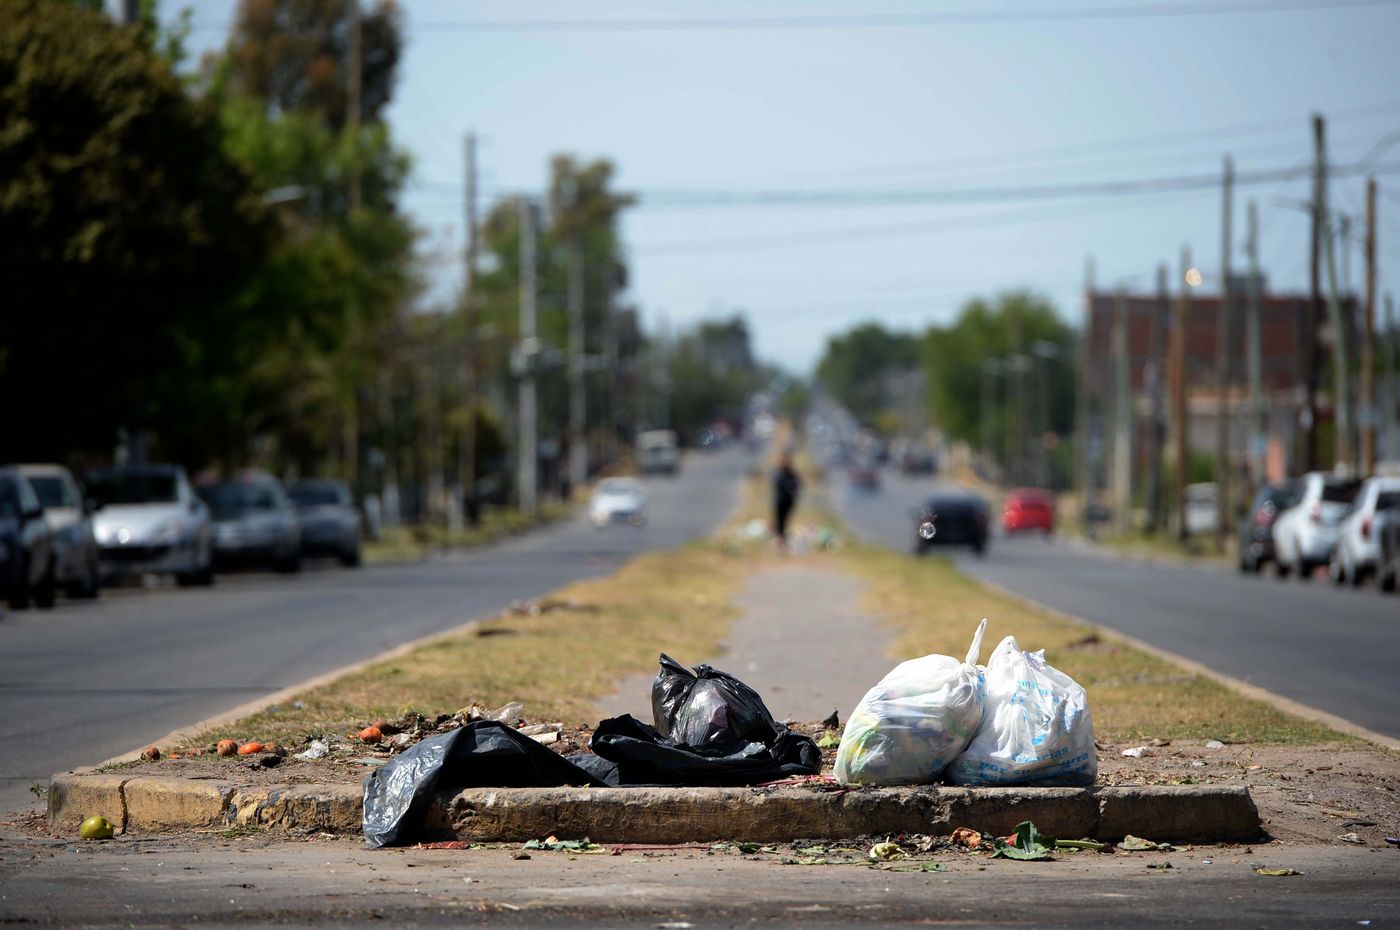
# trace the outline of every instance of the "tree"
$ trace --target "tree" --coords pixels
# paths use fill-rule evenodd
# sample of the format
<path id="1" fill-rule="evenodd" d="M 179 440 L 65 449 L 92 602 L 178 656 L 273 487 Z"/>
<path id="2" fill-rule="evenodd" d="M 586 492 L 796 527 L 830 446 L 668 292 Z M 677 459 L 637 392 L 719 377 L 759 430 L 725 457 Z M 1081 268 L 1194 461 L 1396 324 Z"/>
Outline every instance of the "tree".
<path id="1" fill-rule="evenodd" d="M 859 325 L 844 333 L 829 338 L 826 350 L 817 368 L 817 380 L 829 393 L 859 419 L 868 424 L 873 424 L 881 412 L 889 409 L 892 402 L 887 390 L 887 377 L 913 369 L 918 363 L 918 340 L 913 335 L 888 331 L 878 323 L 870 322 Z"/>
<path id="2" fill-rule="evenodd" d="M 1073 377 L 1068 361 L 1073 358 L 1073 334 L 1048 300 L 1027 291 L 1004 293 L 991 300 L 977 299 L 966 304 L 952 326 L 929 328 L 921 342 L 921 362 L 928 381 L 929 406 L 939 426 L 949 437 L 979 443 L 984 434 L 994 436 L 1004 458 L 1009 449 L 1008 432 L 1018 421 L 1029 438 L 1034 409 L 1048 412 L 1048 429 L 1061 434 L 1071 429 Z M 983 377 L 994 377 L 991 408 L 983 409 Z M 1034 354 L 1037 342 L 1054 346 L 1054 358 Z M 1045 397 L 1040 386 L 1042 375 L 1049 387 Z M 987 362 L 999 363 L 996 369 L 984 369 Z"/>
<path id="3" fill-rule="evenodd" d="M 747 323 L 742 315 L 737 314 L 729 319 L 702 322 L 693 329 L 680 335 L 671 353 L 669 366 L 671 426 L 687 438 L 718 420 L 738 422 L 749 398 L 771 380 L 771 374 L 756 364 L 753 357 Z"/>
<path id="4" fill-rule="evenodd" d="M 230 44 L 228 67 L 233 89 L 267 102 L 271 114 L 299 112 L 317 114 L 335 131 L 347 124 L 351 25 L 347 0 L 242 0 Z M 379 121 L 392 95 L 402 48 L 400 15 L 396 4 L 382 0 L 361 17 L 361 122 Z"/>
<path id="5" fill-rule="evenodd" d="M 0 407 L 6 411 L 6 456 L 59 457 L 82 449 L 93 456 L 111 448 L 118 426 L 155 429 L 168 438 L 199 430 L 180 415 L 208 396 L 227 348 L 244 325 L 229 296 L 267 251 L 271 229 L 245 169 L 222 150 L 220 126 L 211 107 L 189 98 L 167 62 L 152 52 L 140 31 L 118 28 L 99 12 L 38 0 L 0 0 L 0 275 L 6 286 L 6 311 L 0 314 Z"/>

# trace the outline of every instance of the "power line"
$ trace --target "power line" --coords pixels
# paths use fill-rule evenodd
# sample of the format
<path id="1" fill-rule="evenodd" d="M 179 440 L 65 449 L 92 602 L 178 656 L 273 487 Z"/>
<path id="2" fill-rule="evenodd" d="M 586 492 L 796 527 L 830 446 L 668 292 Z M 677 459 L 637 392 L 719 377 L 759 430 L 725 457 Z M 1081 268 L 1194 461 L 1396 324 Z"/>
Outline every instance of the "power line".
<path id="1" fill-rule="evenodd" d="M 1269 0 L 1249 2 L 1229 0 L 1225 2 L 1157 3 L 1128 6 L 1074 6 L 1033 10 L 996 10 L 972 9 L 906 14 L 851 14 L 808 16 L 566 19 L 562 20 L 432 20 L 414 24 L 413 31 L 428 36 L 457 32 L 514 33 L 704 32 L 849 29 L 932 26 L 1009 25 L 1281 13 L 1396 6 L 1400 0 Z M 228 30 L 228 23 L 194 23 L 196 31 Z"/>

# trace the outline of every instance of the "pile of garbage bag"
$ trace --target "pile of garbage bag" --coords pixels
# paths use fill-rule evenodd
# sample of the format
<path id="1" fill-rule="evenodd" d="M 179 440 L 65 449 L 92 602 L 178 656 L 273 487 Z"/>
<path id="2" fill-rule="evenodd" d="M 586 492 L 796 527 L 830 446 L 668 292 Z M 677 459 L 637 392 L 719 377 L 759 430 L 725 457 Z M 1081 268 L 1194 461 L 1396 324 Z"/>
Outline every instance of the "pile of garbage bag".
<path id="1" fill-rule="evenodd" d="M 501 721 L 479 720 L 418 743 L 373 772 L 364 781 L 363 832 L 369 847 L 396 845 L 417 841 L 431 799 L 439 792 L 475 787 L 642 786 L 745 786 L 821 772 L 821 751 L 812 739 L 777 723 L 759 695 L 739 679 L 703 664 L 691 670 L 663 654 L 652 690 L 653 722 L 651 726 L 628 715 L 603 720 L 594 731 L 587 752 L 564 757 Z"/>
<path id="2" fill-rule="evenodd" d="M 1022 651 L 1013 635 L 1002 639 L 985 667 L 977 665 L 987 620 L 978 626 L 965 660 L 935 654 L 901 663 L 867 693 L 850 716 L 837 751 L 835 777 L 844 784 L 887 785 L 931 784 L 946 776 L 954 784 L 972 786 L 1092 786 L 1097 773 L 1092 721 L 1083 687 L 1044 660 L 1044 651 Z"/>

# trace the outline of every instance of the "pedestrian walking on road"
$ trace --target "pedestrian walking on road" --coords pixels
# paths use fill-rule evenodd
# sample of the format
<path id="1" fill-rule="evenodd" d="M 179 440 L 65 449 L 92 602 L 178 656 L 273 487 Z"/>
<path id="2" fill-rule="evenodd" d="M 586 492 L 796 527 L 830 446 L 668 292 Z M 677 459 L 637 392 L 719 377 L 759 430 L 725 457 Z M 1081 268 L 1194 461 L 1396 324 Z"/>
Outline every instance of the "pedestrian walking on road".
<path id="1" fill-rule="evenodd" d="M 774 511 L 774 527 L 775 541 L 779 549 L 787 549 L 787 524 L 800 492 L 801 480 L 792 466 L 791 454 L 785 450 L 781 455 L 773 479 Z"/>

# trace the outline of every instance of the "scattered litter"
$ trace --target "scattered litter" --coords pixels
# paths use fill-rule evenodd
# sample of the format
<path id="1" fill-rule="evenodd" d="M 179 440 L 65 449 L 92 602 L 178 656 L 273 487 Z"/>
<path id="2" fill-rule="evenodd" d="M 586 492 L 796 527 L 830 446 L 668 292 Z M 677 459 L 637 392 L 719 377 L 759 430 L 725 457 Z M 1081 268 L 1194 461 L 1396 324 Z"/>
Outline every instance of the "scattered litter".
<path id="1" fill-rule="evenodd" d="M 596 613 L 599 609 L 596 605 L 583 603 L 570 599 L 546 598 L 519 600 L 512 602 L 508 609 L 509 613 L 534 617 L 557 611 L 563 611 Z"/>
<path id="2" fill-rule="evenodd" d="M 934 654 L 902 662 L 865 694 L 848 720 L 836 757 L 834 775 L 844 784 L 899 785 L 934 783 L 966 748 L 982 724 L 986 688 L 977 665 L 986 624 L 985 618 L 978 626 L 965 660 Z"/>
<path id="3" fill-rule="evenodd" d="M 251 755 L 263 752 L 265 747 L 261 742 L 256 741 L 252 741 L 239 746 L 237 751 L 238 755 Z"/>
<path id="4" fill-rule="evenodd" d="M 486 719 L 498 722 L 513 727 L 519 725 L 523 719 L 523 705 L 518 702 L 510 702 L 486 716 Z"/>
<path id="5" fill-rule="evenodd" d="M 1121 755 L 1125 757 L 1140 758 L 1150 753 L 1148 746 L 1140 746 L 1122 750 Z"/>
<path id="6" fill-rule="evenodd" d="M 362 757 L 355 760 L 358 765 L 373 767 L 380 767 L 386 765 L 389 759 L 380 757 Z"/>
<path id="7" fill-rule="evenodd" d="M 560 734 L 556 731 L 548 731 L 541 733 L 535 734 L 528 737 L 543 745 L 549 745 L 560 741 Z"/>
<path id="8" fill-rule="evenodd" d="M 314 760 L 323 758 L 329 754 L 329 744 L 324 740 L 317 738 L 311 740 L 306 750 L 295 754 L 295 758 L 307 760 Z"/>
<path id="9" fill-rule="evenodd" d="M 1341 826 L 1358 826 L 1365 827 L 1377 825 L 1378 821 L 1362 818 L 1352 818 L 1343 822 Z"/>
<path id="10" fill-rule="evenodd" d="M 1355 832 L 1349 832 L 1339 836 L 1338 839 L 1343 842 L 1355 845 L 1365 845 L 1365 840 Z"/>
<path id="11" fill-rule="evenodd" d="M 472 844 L 470 842 L 458 840 L 441 841 L 421 843 L 415 844 L 414 848 L 419 849 L 442 850 L 463 850 L 471 848 Z"/>
<path id="12" fill-rule="evenodd" d="M 531 840 L 524 843 L 522 848 L 526 850 L 541 850 L 592 853 L 604 851 L 604 847 L 585 838 L 581 840 L 559 840 L 553 835 L 544 840 Z"/>
<path id="13" fill-rule="evenodd" d="M 216 749 L 217 755 L 226 757 L 236 755 L 238 751 L 238 746 L 237 742 L 231 739 L 220 739 L 217 744 Z"/>
<path id="14" fill-rule="evenodd" d="M 833 712 L 829 717 L 822 721 L 821 725 L 827 730 L 836 730 L 840 728 L 839 710 L 833 710 Z"/>
<path id="15" fill-rule="evenodd" d="M 1160 863 L 1148 863 L 1146 867 L 1149 869 L 1162 870 L 1167 870 L 1175 868 L 1168 860 Z"/>
<path id="16" fill-rule="evenodd" d="M 1112 848 L 1111 844 L 1103 843 L 1091 840 L 1077 840 L 1057 839 L 1055 842 L 1055 849 L 1066 849 L 1083 850 L 1099 852 L 1103 852 Z"/>
<path id="17" fill-rule="evenodd" d="M 979 832 L 967 827 L 960 827 L 955 829 L 951 835 L 951 842 L 957 845 L 960 845 L 972 850 L 978 849 L 982 844 L 982 836 Z"/>
<path id="18" fill-rule="evenodd" d="M 949 776 L 953 784 L 979 786 L 1009 785 L 1066 786 L 1090 786 L 1097 776 L 1097 757 L 1094 746 L 1092 718 L 1083 687 L 1066 674 L 1045 662 L 1044 651 L 1028 652 L 1021 649 L 1013 636 L 1006 636 L 992 653 L 985 670 L 985 713 L 981 725 L 965 751 L 949 766 Z"/>
<path id="19" fill-rule="evenodd" d="M 1205 743 L 1204 749 L 1221 749 L 1225 748 L 1225 744 L 1219 740 L 1213 739 Z"/>
<path id="20" fill-rule="evenodd" d="M 1016 828 L 1013 834 L 1005 838 L 998 838 L 992 858 L 1001 857 L 1027 861 L 1052 859 L 1051 851 L 1056 845 L 1055 838 L 1042 835 L 1031 821 L 1022 821 Z"/>
<path id="21" fill-rule="evenodd" d="M 1254 871 L 1259 875 L 1273 877 L 1280 877 L 1300 875 L 1305 874 L 1301 871 L 1290 868 L 1272 868 L 1256 867 Z"/>
<path id="22" fill-rule="evenodd" d="M 379 727 L 371 725 L 359 731 L 357 735 L 360 740 L 367 744 L 376 744 L 381 742 L 383 738 L 383 733 Z"/>
<path id="23" fill-rule="evenodd" d="M 557 734 L 562 732 L 564 728 L 562 723 L 540 723 L 519 728 L 519 732 L 523 735 L 532 737 L 548 733 L 553 733 Z"/>
<path id="24" fill-rule="evenodd" d="M 1400 837 L 1384 837 L 1384 842 L 1389 845 L 1396 846 L 1400 846 Z"/>
<path id="25" fill-rule="evenodd" d="M 611 856 L 618 856 L 630 852 L 673 852 L 685 850 L 696 850 L 711 851 L 730 848 L 728 844 L 632 844 L 628 845 L 616 845 L 611 848 Z"/>
<path id="26" fill-rule="evenodd" d="M 391 749 L 401 751 L 407 748 L 413 744 L 413 738 L 411 734 L 407 733 L 398 733 L 389 738 L 388 744 Z"/>
<path id="27" fill-rule="evenodd" d="M 158 761 L 161 757 L 161 751 L 155 746 L 148 746 L 141 754 L 141 759 L 148 761 Z"/>
<path id="28" fill-rule="evenodd" d="M 1193 767 L 1205 767 L 1207 764 L 1203 761 L 1198 759 L 1196 760 L 1192 760 L 1190 764 Z"/>
<path id="29" fill-rule="evenodd" d="M 884 861 L 908 858 L 906 854 L 896 842 L 881 842 L 873 845 L 869 852 L 869 858 L 873 860 Z"/>
<path id="30" fill-rule="evenodd" d="M 825 749 L 839 746 L 841 738 L 834 730 L 828 728 L 821 736 L 817 738 L 816 743 L 819 748 Z"/>
<path id="31" fill-rule="evenodd" d="M 111 839 L 114 835 L 114 827 L 104 816 L 94 815 L 84 819 L 80 826 L 79 833 L 80 838 L 86 840 L 98 840 Z"/>
<path id="32" fill-rule="evenodd" d="M 528 853 L 523 851 L 517 851 L 512 855 L 512 859 L 518 861 L 525 860 L 529 860 L 533 857 Z"/>
<path id="33" fill-rule="evenodd" d="M 655 930 L 692 930 L 694 924 L 683 921 L 671 921 L 654 924 Z"/>
<path id="34" fill-rule="evenodd" d="M 1154 841 L 1129 834 L 1124 837 L 1116 846 L 1118 850 L 1127 852 L 1150 851 L 1179 851 L 1170 843 Z"/>
<path id="35" fill-rule="evenodd" d="M 1097 633 L 1091 633 L 1068 644 L 1065 648 L 1072 649 L 1082 649 L 1099 644 L 1102 640 Z"/>

